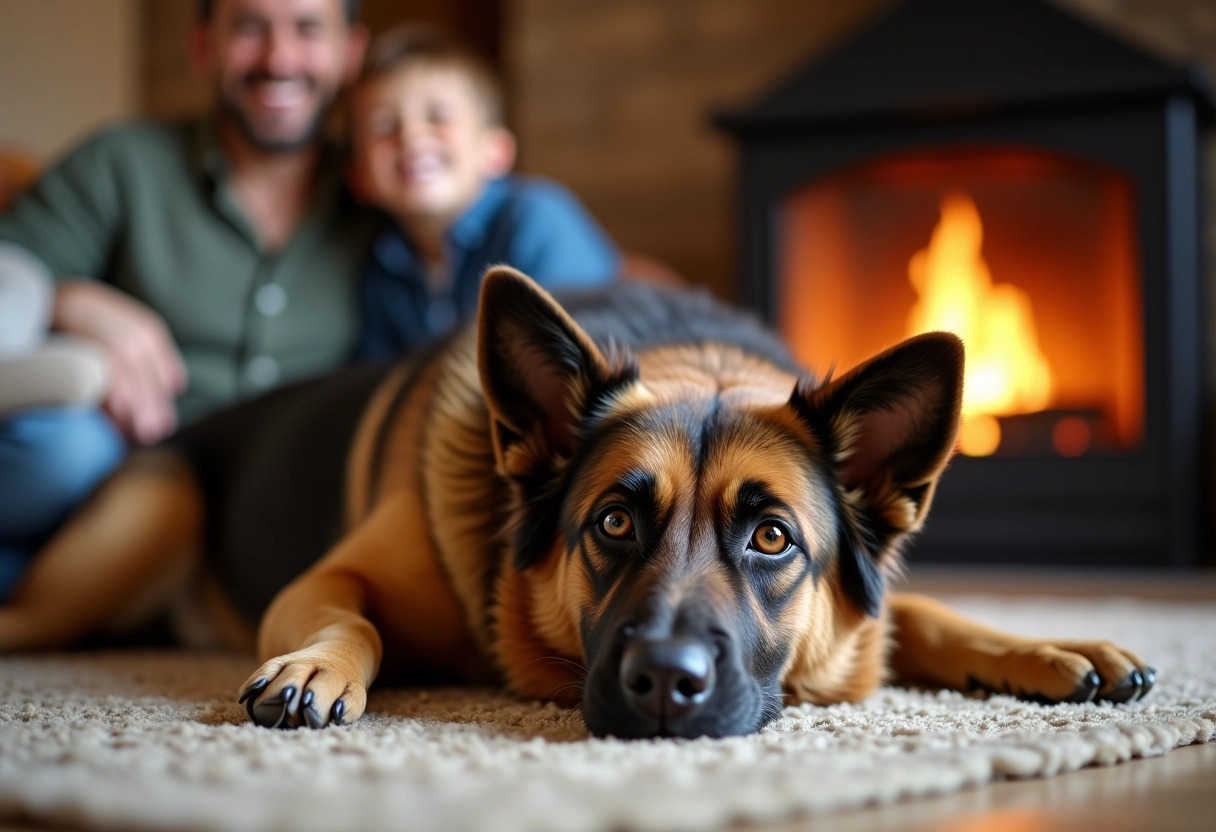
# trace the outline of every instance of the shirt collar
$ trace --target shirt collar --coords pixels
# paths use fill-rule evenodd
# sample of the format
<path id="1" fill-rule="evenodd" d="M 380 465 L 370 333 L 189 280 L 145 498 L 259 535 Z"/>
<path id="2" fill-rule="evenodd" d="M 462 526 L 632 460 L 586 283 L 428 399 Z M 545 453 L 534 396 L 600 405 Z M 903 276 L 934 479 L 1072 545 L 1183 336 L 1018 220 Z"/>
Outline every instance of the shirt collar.
<path id="1" fill-rule="evenodd" d="M 454 254 L 473 250 L 481 244 L 490 232 L 509 194 L 509 186 L 506 178 L 497 178 L 487 183 L 477 200 L 457 220 L 448 231 L 447 237 Z M 421 272 L 416 268 L 417 256 L 412 246 L 396 222 L 386 219 L 387 228 L 379 234 L 373 245 L 374 255 L 382 267 L 390 273 L 417 280 L 422 280 Z M 453 269 L 458 268 L 458 264 L 453 263 Z"/>
<path id="2" fill-rule="evenodd" d="M 209 116 L 199 120 L 195 126 L 190 158 L 192 168 L 196 176 L 213 186 L 220 184 L 227 174 L 228 162 L 218 140 L 218 129 L 214 116 Z"/>
<path id="3" fill-rule="evenodd" d="M 191 165 L 196 175 L 206 180 L 213 186 L 221 185 L 229 173 L 229 160 L 219 140 L 218 122 L 213 114 L 199 120 L 196 125 L 191 151 Z M 317 165 L 317 180 L 315 194 L 318 202 L 329 204 L 333 202 L 332 195 L 342 187 L 345 167 L 344 155 L 340 147 L 322 138 Z"/>
<path id="4" fill-rule="evenodd" d="M 350 207 L 350 198 L 344 188 L 345 155 L 340 147 L 322 138 L 317 164 L 317 179 L 309 205 L 300 221 L 300 225 L 329 218 Z M 219 140 L 219 129 L 215 115 L 211 114 L 198 120 L 195 125 L 193 141 L 190 150 L 190 163 L 195 175 L 206 185 L 214 200 L 224 201 L 222 188 L 229 173 L 229 160 Z M 233 206 L 236 216 L 243 222 L 243 214 Z"/>
<path id="5" fill-rule="evenodd" d="M 447 236 L 457 249 L 466 251 L 474 249 L 482 243 L 490 231 L 508 194 L 508 187 L 504 178 L 496 178 L 487 183 L 479 197 L 450 228 Z"/>

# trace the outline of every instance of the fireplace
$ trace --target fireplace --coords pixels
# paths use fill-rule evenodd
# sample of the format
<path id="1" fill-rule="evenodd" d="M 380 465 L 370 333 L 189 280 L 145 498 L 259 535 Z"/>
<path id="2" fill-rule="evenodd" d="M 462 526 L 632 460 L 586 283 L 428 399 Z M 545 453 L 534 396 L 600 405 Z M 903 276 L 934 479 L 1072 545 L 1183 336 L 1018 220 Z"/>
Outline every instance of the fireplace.
<path id="1" fill-rule="evenodd" d="M 741 296 L 780 329 L 804 365 L 847 367 L 908 335 L 935 328 L 958 332 L 968 346 L 968 365 L 960 450 L 939 490 L 933 513 L 911 556 L 920 561 L 999 564 L 1186 566 L 1200 562 L 1203 478 L 1199 130 L 1215 112 L 1202 77 L 1134 49 L 1047 3 L 1029 0 L 908 0 L 845 44 L 796 73 L 745 109 L 719 116 L 718 123 L 741 139 Z"/>

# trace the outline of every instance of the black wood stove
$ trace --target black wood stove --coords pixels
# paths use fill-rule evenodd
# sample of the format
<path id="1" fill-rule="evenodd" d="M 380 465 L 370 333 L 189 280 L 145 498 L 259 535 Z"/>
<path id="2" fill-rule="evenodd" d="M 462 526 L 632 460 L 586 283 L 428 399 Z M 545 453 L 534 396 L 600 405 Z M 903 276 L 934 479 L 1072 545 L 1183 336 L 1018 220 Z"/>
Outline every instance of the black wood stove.
<path id="1" fill-rule="evenodd" d="M 908 0 L 859 34 L 776 86 L 749 106 L 716 119 L 741 141 L 741 298 L 780 328 L 804 363 L 822 369 L 835 360 L 843 368 L 917 331 L 946 328 L 962 335 L 969 348 L 965 429 L 925 530 L 910 553 L 918 561 L 1000 564 L 1187 566 L 1200 562 L 1203 428 L 1200 128 L 1216 114 L 1204 78 L 1134 48 L 1040 0 Z"/>

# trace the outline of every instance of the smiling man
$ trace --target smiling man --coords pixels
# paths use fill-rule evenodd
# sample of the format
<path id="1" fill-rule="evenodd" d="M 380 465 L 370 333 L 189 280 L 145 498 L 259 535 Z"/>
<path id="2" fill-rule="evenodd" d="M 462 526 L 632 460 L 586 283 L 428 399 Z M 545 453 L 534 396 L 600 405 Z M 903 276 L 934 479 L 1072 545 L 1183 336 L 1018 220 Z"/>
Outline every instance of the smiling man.
<path id="1" fill-rule="evenodd" d="M 353 71 L 352 59 L 362 56 L 362 44 L 349 43 L 353 35 L 362 38 L 361 30 L 353 27 L 355 3 L 345 2 L 339 10 L 333 2 L 308 2 L 270 3 L 203 0 L 200 4 L 200 18 L 192 34 L 194 56 L 206 74 L 214 78 L 223 127 L 239 131 L 239 136 L 225 136 L 225 142 L 244 143 L 265 154 L 283 154 L 310 148 L 340 90 Z"/>
<path id="2" fill-rule="evenodd" d="M 24 562 L 66 514 L 123 456 L 127 445 L 152 443 L 213 408 L 261 390 L 328 370 L 350 355 L 356 334 L 355 276 L 372 232 L 370 220 L 351 202 L 342 185 L 340 154 L 322 139 L 322 125 L 344 86 L 357 75 L 367 36 L 356 20 L 358 0 L 202 0 L 190 36 L 191 57 L 215 90 L 215 109 L 207 118 L 171 123 L 143 121 L 108 129 L 85 142 L 57 164 L 0 219 L 0 283 L 46 284 L 48 329 L 95 342 L 107 358 L 109 377 L 102 408 L 30 407 L 0 416 L 0 599 L 5 595 Z"/>

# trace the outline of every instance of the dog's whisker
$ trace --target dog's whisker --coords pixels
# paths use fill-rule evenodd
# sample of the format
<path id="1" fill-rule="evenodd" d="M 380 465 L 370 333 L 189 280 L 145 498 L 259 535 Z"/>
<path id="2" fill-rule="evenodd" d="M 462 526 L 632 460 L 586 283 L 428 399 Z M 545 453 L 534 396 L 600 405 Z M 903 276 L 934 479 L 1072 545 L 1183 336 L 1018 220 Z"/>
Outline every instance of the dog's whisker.
<path id="1" fill-rule="evenodd" d="M 581 682 L 569 682 L 560 686 L 552 691 L 551 695 L 555 698 L 570 690 L 575 690 L 581 692 L 583 687 Z"/>
<path id="2" fill-rule="evenodd" d="M 546 663 L 558 665 L 567 666 L 576 672 L 580 678 L 585 678 L 587 674 L 587 669 L 582 663 L 565 657 L 549 655 L 551 656 L 542 656 L 535 659 L 528 663 L 530 666 L 542 663 Z"/>

